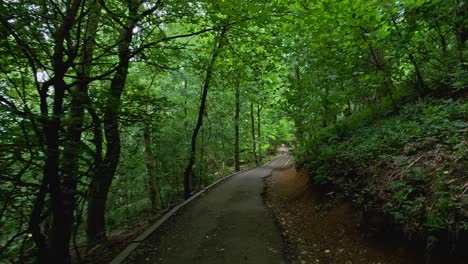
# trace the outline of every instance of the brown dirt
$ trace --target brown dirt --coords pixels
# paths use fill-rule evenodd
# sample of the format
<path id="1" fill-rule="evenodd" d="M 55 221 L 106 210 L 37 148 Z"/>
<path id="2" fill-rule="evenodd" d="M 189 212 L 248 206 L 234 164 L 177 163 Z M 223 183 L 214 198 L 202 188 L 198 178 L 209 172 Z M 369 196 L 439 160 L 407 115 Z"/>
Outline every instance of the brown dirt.
<path id="1" fill-rule="evenodd" d="M 399 242 L 375 237 L 364 227 L 360 210 L 353 207 L 350 201 L 343 198 L 339 198 L 333 193 L 323 194 L 313 188 L 306 174 L 298 171 L 294 167 L 276 171 L 267 179 L 267 183 L 265 199 L 269 207 L 273 210 L 278 222 L 283 230 L 283 234 L 287 247 L 289 257 L 292 264 L 319 263 L 336 263 L 345 264 L 366 263 L 385 264 L 424 263 L 424 257 L 405 247 Z"/>

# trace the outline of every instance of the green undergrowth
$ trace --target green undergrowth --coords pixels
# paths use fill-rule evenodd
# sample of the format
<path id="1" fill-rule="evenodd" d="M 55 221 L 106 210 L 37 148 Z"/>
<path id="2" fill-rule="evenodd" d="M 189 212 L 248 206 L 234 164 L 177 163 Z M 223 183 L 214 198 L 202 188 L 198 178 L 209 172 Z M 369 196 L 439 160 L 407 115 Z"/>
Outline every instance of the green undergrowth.
<path id="1" fill-rule="evenodd" d="M 315 135 L 298 154 L 298 159 L 312 174 L 314 182 L 319 185 L 337 187 L 353 198 L 356 203 L 367 212 L 377 212 L 385 217 L 384 223 L 390 223 L 410 239 L 425 240 L 427 248 L 431 248 L 440 243 L 453 245 L 460 244 L 461 239 L 466 241 L 468 212 L 468 191 L 467 160 L 468 104 L 467 100 L 458 100 L 426 98 L 406 105 L 395 111 L 388 111 L 386 116 L 374 117 L 362 115 L 360 120 L 354 116 L 355 123 L 347 122 L 340 122 L 333 127 L 324 129 Z"/>

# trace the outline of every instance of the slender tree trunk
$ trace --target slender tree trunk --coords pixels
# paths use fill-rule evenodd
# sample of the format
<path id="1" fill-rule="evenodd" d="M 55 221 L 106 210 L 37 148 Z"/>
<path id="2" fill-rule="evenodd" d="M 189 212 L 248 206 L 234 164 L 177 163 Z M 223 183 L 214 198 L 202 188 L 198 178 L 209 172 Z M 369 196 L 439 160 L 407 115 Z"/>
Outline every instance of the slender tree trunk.
<path id="1" fill-rule="evenodd" d="M 393 97 L 393 91 L 394 85 L 393 85 L 391 69 L 388 68 L 383 52 L 380 48 L 374 48 L 371 43 L 366 36 L 366 30 L 362 28 L 363 32 L 362 36 L 364 40 L 368 45 L 370 61 L 374 64 L 377 72 L 382 72 L 384 76 L 384 89 L 383 93 L 379 91 L 377 91 L 378 96 L 383 96 L 388 95 L 392 103 L 393 108 L 397 110 L 398 106 Z"/>
<path id="2" fill-rule="evenodd" d="M 390 70 L 388 66 L 387 68 L 387 63 L 383 54 L 383 52 L 381 49 L 372 47 L 370 43 L 369 44 L 369 50 L 371 58 L 371 60 L 375 67 L 377 71 L 382 72 L 384 76 L 384 88 L 385 88 L 383 92 L 378 91 L 377 95 L 380 97 L 387 96 L 389 96 L 392 101 L 394 103 L 395 108 L 397 104 L 393 101 L 393 97 L 392 92 L 393 94 L 394 85 L 392 79 L 392 75 Z"/>
<path id="3" fill-rule="evenodd" d="M 205 126 L 202 126 L 201 130 L 201 134 L 200 153 L 199 167 L 198 176 L 197 189 L 201 189 L 200 188 L 202 184 L 202 178 L 204 171 L 204 167 L 205 161 L 204 163 L 205 145 Z"/>
<path id="4" fill-rule="evenodd" d="M 84 116 L 84 110 L 89 102 L 87 97 L 88 89 L 87 80 L 91 71 L 91 63 L 94 51 L 96 34 L 100 16 L 101 7 L 98 3 L 94 2 L 87 7 L 92 9 L 89 15 L 89 22 L 86 29 L 84 44 L 79 65 L 77 71 L 78 78 L 81 82 L 71 89 L 70 115 L 69 118 L 70 120 L 63 152 L 62 179 L 64 187 L 63 195 L 65 204 L 64 203 L 66 218 L 70 225 L 73 225 L 74 213 L 76 205 L 76 194 L 79 171 L 79 159 L 82 152 L 81 147 L 82 143 L 81 138 L 83 128 Z"/>
<path id="5" fill-rule="evenodd" d="M 301 90 L 301 84 L 300 67 L 298 62 L 294 67 L 294 75 L 293 77 L 295 82 L 294 83 L 296 92 Z M 295 119 L 294 121 L 296 125 L 297 128 L 300 128 L 297 130 L 299 130 L 297 134 L 300 135 L 301 138 L 304 138 L 304 131 L 301 130 L 303 129 L 299 129 L 303 126 L 297 125 L 303 120 Z"/>
<path id="6" fill-rule="evenodd" d="M 226 32 L 226 28 L 224 26 L 215 42 L 215 45 L 212 52 L 211 57 L 206 69 L 206 74 L 203 86 L 200 105 L 199 110 L 197 122 L 192 135 L 191 143 L 191 147 L 189 156 L 189 160 L 184 173 L 184 196 L 187 200 L 191 195 L 191 180 L 193 172 L 193 166 L 195 162 L 196 150 L 196 146 L 197 138 L 199 131 L 203 124 L 203 119 L 205 111 L 206 105 L 206 101 L 208 93 L 210 83 L 212 76 L 214 65 L 221 49 L 223 44 L 223 39 Z"/>
<path id="7" fill-rule="evenodd" d="M 240 105 L 240 77 L 237 77 L 236 83 L 235 86 L 235 112 L 234 123 L 235 135 L 234 150 L 234 154 L 235 172 L 240 171 L 240 146 L 239 137 L 239 133 Z"/>
<path id="8" fill-rule="evenodd" d="M 108 102 L 104 116 L 104 124 L 105 136 L 107 147 L 105 156 L 96 172 L 92 180 L 90 188 L 90 194 L 88 202 L 87 231 L 88 244 L 91 245 L 95 243 L 106 239 L 105 218 L 105 207 L 108 193 L 119 162 L 121 144 L 118 129 L 118 104 Z M 110 95 L 109 100 L 113 100 L 120 96 L 115 91 Z M 116 109 L 111 109 L 115 107 Z"/>
<path id="9" fill-rule="evenodd" d="M 254 104 L 252 101 L 250 104 L 250 111 L 251 127 L 252 145 L 252 147 L 253 157 L 256 164 L 258 166 L 259 163 L 257 155 L 256 146 L 256 140 L 255 129 Z"/>
<path id="10" fill-rule="evenodd" d="M 88 244 L 91 245 L 100 241 L 106 240 L 105 213 L 105 209 L 108 193 L 117 168 L 120 156 L 121 145 L 118 120 L 122 94 L 128 73 L 130 56 L 131 56 L 130 46 L 133 36 L 133 30 L 136 25 L 139 1 L 131 0 L 128 3 L 129 16 L 125 27 L 121 29 L 120 34 L 118 48 L 119 65 L 114 76 L 111 81 L 110 89 L 105 106 L 104 115 L 104 132 L 107 145 L 105 157 L 92 180 L 90 188 L 90 194 L 88 202 L 87 235 Z"/>
<path id="11" fill-rule="evenodd" d="M 146 164 L 148 179 L 148 189 L 151 206 L 151 210 L 156 210 L 161 208 L 160 192 L 159 187 L 159 180 L 156 173 L 156 162 L 153 154 L 151 142 L 151 129 L 149 120 L 146 120 L 144 127 L 144 144 L 145 148 Z"/>
<path id="12" fill-rule="evenodd" d="M 417 89 L 420 95 L 424 95 L 428 93 L 429 91 L 424 81 L 424 79 L 421 72 L 419 64 L 416 60 L 414 56 L 411 52 L 408 52 L 407 54 L 409 58 L 411 63 L 412 63 L 415 70 L 417 81 Z M 393 23 L 396 30 L 397 30 L 398 34 L 401 38 L 403 37 L 395 20 L 392 20 Z"/>
<path id="13" fill-rule="evenodd" d="M 262 162 L 262 158 L 261 143 L 261 112 L 262 108 L 260 104 L 257 107 L 257 130 L 258 148 L 258 159 L 260 163 Z"/>
<path id="14" fill-rule="evenodd" d="M 434 20 L 436 30 L 440 38 L 441 46 L 442 51 L 445 57 L 447 55 L 447 51 L 448 47 L 446 38 L 442 29 L 439 22 L 436 20 L 435 22 Z"/>
<path id="15" fill-rule="evenodd" d="M 421 95 L 424 95 L 428 93 L 429 91 L 425 83 L 421 72 L 420 67 L 413 55 L 412 53 L 408 53 L 409 58 L 415 69 L 415 71 L 417 79 L 417 86 L 419 91 Z"/>
<path id="16" fill-rule="evenodd" d="M 383 53 L 380 49 L 372 47 L 370 43 L 368 43 L 369 50 L 371 58 L 371 60 L 373 63 L 375 67 L 378 72 L 382 72 L 384 76 L 384 85 L 383 87 L 385 88 L 384 92 L 379 93 L 379 91 L 377 91 L 377 96 L 380 97 L 388 95 L 392 103 L 393 108 L 397 110 L 398 106 L 393 97 L 393 93 L 394 85 L 392 79 L 391 69 L 387 68 L 387 63 L 384 57 Z"/>
<path id="17" fill-rule="evenodd" d="M 188 93 L 187 95 L 188 87 L 188 81 L 186 80 L 184 80 L 184 126 L 187 138 L 190 137 L 190 131 L 188 119 Z"/>

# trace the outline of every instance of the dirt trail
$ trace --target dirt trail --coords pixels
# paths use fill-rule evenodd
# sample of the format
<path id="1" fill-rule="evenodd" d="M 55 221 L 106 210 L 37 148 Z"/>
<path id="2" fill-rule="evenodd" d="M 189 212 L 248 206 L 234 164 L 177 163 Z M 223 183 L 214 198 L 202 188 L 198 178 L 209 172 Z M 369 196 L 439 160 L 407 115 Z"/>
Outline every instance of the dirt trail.
<path id="1" fill-rule="evenodd" d="M 284 155 L 264 166 L 247 171 L 234 176 L 210 190 L 201 197 L 192 202 L 167 221 L 160 229 L 150 236 L 140 248 L 128 259 L 126 263 L 155 263 L 176 264 L 189 263 L 217 264 L 228 263 L 237 264 L 242 263 L 263 264 L 282 264 L 287 262 L 283 252 L 283 243 L 280 230 L 275 222 L 274 217 L 263 201 L 262 194 L 264 190 L 264 177 L 269 176 L 275 168 L 282 168 L 292 161 L 288 155 Z"/>
<path id="2" fill-rule="evenodd" d="M 388 239 L 378 239 L 363 225 L 362 216 L 359 209 L 353 208 L 351 202 L 343 198 L 337 198 L 335 193 L 322 194 L 318 191 L 314 191 L 309 181 L 309 177 L 303 173 L 299 173 L 292 167 L 287 169 L 273 171 L 272 176 L 267 179 L 267 191 L 266 199 L 268 206 L 272 208 L 282 228 L 289 261 L 293 264 L 331 263 L 344 264 L 406 264 L 424 263 L 424 257 L 413 250 L 409 249 L 397 241 L 392 241 Z"/>

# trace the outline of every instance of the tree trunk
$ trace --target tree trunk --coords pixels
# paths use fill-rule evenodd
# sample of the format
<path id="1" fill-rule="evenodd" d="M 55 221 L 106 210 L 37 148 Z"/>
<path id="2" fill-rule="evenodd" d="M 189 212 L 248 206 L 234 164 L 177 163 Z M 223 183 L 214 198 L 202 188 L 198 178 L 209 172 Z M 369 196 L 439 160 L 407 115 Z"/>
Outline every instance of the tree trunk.
<path id="1" fill-rule="evenodd" d="M 424 81 L 419 65 L 411 52 L 408 52 L 408 56 L 415 69 L 416 76 L 417 80 L 417 88 L 418 92 L 420 95 L 424 95 L 428 93 L 429 91 Z M 402 39 L 403 37 L 395 20 L 393 19 L 392 21 L 396 30 L 397 30 L 398 34 Z"/>
<path id="2" fill-rule="evenodd" d="M 67 131 L 67 141 L 64 142 L 62 173 L 62 180 L 64 187 L 63 193 L 66 218 L 70 225 L 73 225 L 73 215 L 76 205 L 76 192 L 79 173 L 79 159 L 82 152 L 81 147 L 82 143 L 81 138 L 83 128 L 84 116 L 84 110 L 89 102 L 87 96 L 88 91 L 87 78 L 89 77 L 91 69 L 91 63 L 94 51 L 96 34 L 100 16 L 101 6 L 94 2 L 90 4 L 91 11 L 89 15 L 89 22 L 86 29 L 84 43 L 80 61 L 77 71 L 77 76 L 80 81 L 76 86 L 71 88 L 70 116 L 69 114 L 70 124 Z"/>
<path id="3" fill-rule="evenodd" d="M 130 56 L 131 56 L 130 46 L 133 36 L 133 30 L 136 25 L 137 19 L 136 20 L 139 5 L 139 1 L 128 1 L 129 16 L 127 19 L 126 26 L 121 29 L 118 43 L 118 49 L 119 65 L 114 76 L 111 81 L 110 89 L 105 106 L 104 115 L 104 132 L 107 146 L 105 156 L 102 162 L 92 180 L 90 188 L 88 204 L 87 231 L 87 236 L 88 246 L 100 241 L 106 240 L 105 211 L 107 196 L 119 162 L 121 145 L 118 120 L 121 101 L 121 96 L 125 85 L 128 72 Z"/>
<path id="4" fill-rule="evenodd" d="M 254 104 L 252 101 L 250 104 L 250 109 L 251 127 L 252 143 L 252 147 L 253 157 L 256 164 L 258 166 L 259 163 L 256 150 L 256 142 L 255 127 L 254 108 Z"/>
<path id="5" fill-rule="evenodd" d="M 262 160 L 261 141 L 261 112 L 262 108 L 259 103 L 259 105 L 257 107 L 257 131 L 258 149 L 258 160 L 261 164 Z"/>
<path id="6" fill-rule="evenodd" d="M 150 123 L 147 119 L 144 126 L 144 141 L 146 161 L 146 165 L 148 177 L 148 191 L 150 200 L 151 208 L 152 210 L 156 210 L 161 208 L 160 192 L 159 187 L 159 180 L 156 173 L 156 162 L 153 153 L 151 143 L 151 130 Z"/>
<path id="7" fill-rule="evenodd" d="M 377 91 L 377 97 L 389 96 L 392 103 L 393 108 L 397 110 L 398 106 L 393 97 L 393 93 L 394 85 L 392 79 L 391 69 L 387 68 L 387 63 L 381 49 L 372 47 L 369 41 L 368 44 L 371 62 L 373 63 L 377 72 L 382 72 L 384 76 L 384 83 L 383 87 L 385 88 L 383 92 Z"/>
<path id="8" fill-rule="evenodd" d="M 414 66 L 417 79 L 417 86 L 419 91 L 421 95 L 426 95 L 429 91 L 426 85 L 425 84 L 419 65 L 413 55 L 414 54 L 409 53 L 408 55 L 410 60 L 413 65 Z"/>
<path id="9" fill-rule="evenodd" d="M 239 132 L 239 128 L 240 108 L 240 79 L 238 76 L 236 81 L 235 88 L 235 115 L 234 120 L 235 124 L 234 125 L 235 133 L 234 156 L 235 170 L 236 172 L 240 171 L 240 151 Z"/>
<path id="10" fill-rule="evenodd" d="M 46 238 L 41 231 L 40 224 L 42 220 L 42 211 L 44 207 L 46 192 L 47 194 L 47 184 L 45 178 L 43 178 L 39 191 L 35 198 L 29 222 L 29 226 L 33 241 L 36 245 L 38 250 L 38 254 L 35 260 L 39 263 L 47 263 L 48 259 L 48 249 L 47 245 Z"/>
<path id="11" fill-rule="evenodd" d="M 205 147 L 205 129 L 204 125 L 201 129 L 201 137 L 200 150 L 199 169 L 198 176 L 197 189 L 200 189 L 202 184 L 202 179 L 204 171 L 204 167 L 205 161 L 204 163 Z"/>
<path id="12" fill-rule="evenodd" d="M 191 143 L 191 147 L 189 156 L 189 160 L 184 173 L 184 196 L 187 200 L 191 195 L 191 179 L 193 172 L 193 166 L 195 162 L 197 137 L 200 129 L 203 124 L 203 119 L 205 111 L 206 105 L 206 101 L 209 87 L 213 72 L 213 68 L 223 43 L 223 39 L 226 32 L 226 28 L 224 26 L 215 42 L 215 45 L 212 52 L 211 57 L 206 69 L 206 74 L 203 86 L 200 105 L 199 110 L 197 122 L 192 135 Z"/>
<path id="13" fill-rule="evenodd" d="M 48 243 L 50 248 L 49 255 L 49 259 L 50 263 L 60 260 L 61 263 L 70 263 L 69 247 L 72 227 L 71 219 L 69 219 L 69 208 L 66 213 L 63 205 L 71 203 L 71 201 L 65 201 L 62 190 L 59 175 L 60 161 L 60 153 L 59 133 L 61 126 L 61 119 L 63 104 L 63 97 L 66 86 L 62 79 L 54 84 L 54 91 L 55 89 L 54 99 L 53 116 L 48 120 L 45 132 L 46 136 L 46 144 L 47 148 L 44 172 L 49 188 L 52 213 L 52 226 Z"/>
<path id="14" fill-rule="evenodd" d="M 441 48 L 444 55 L 445 57 L 447 54 L 448 49 L 447 40 L 441 27 L 439 21 L 435 20 L 437 21 L 434 21 L 435 25 L 435 28 L 439 36 L 441 44 Z"/>
<path id="15" fill-rule="evenodd" d="M 58 28 L 54 35 L 54 45 L 52 62 L 52 66 L 54 75 L 48 82 L 44 83 L 40 92 L 42 121 L 45 137 L 45 143 L 46 147 L 45 156 L 45 161 L 43 173 L 43 180 L 48 187 L 50 198 L 52 221 L 50 232 L 47 238 L 47 245 L 44 244 L 46 237 L 33 232 L 35 243 L 39 242 L 38 247 L 39 248 L 37 263 L 62 263 L 66 264 L 71 262 L 69 248 L 73 222 L 73 218 L 76 184 L 74 179 L 70 180 L 66 178 L 60 179 L 61 152 L 60 133 L 62 126 L 61 120 L 63 113 L 64 94 L 68 87 L 64 79 L 66 73 L 71 66 L 65 63 L 66 49 L 65 40 L 75 24 L 77 14 L 82 1 L 76 0 L 71 2 L 66 11 L 66 18 Z M 42 188 L 37 198 L 42 200 L 36 201 L 34 214 L 31 215 L 31 221 L 32 229 L 36 229 L 40 223 L 32 221 L 40 220 L 40 215 L 43 208 L 45 196 Z M 53 106 L 52 113 L 49 117 L 47 98 L 49 89 L 53 89 Z"/>

